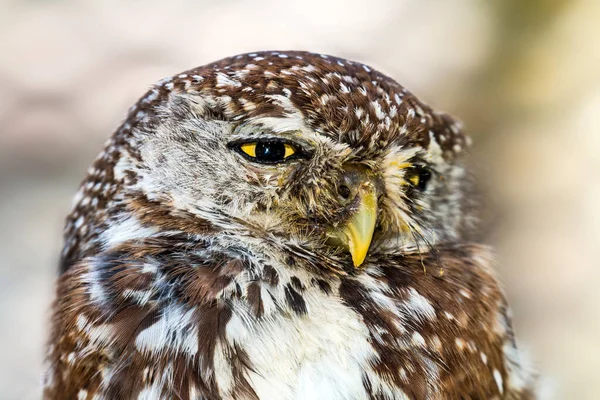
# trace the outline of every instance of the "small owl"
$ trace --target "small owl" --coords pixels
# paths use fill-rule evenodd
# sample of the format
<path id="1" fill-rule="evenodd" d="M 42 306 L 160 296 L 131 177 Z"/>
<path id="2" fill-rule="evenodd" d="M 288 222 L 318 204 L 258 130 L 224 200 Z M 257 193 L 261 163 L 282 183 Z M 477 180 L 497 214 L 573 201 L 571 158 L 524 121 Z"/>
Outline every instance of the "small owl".
<path id="1" fill-rule="evenodd" d="M 433 111 L 394 80 L 361 63 L 325 55 L 293 51 L 251 53 L 232 57 L 167 78 L 151 88 L 133 107 L 88 172 L 67 221 L 44 382 L 47 399 L 534 399 L 534 377 L 523 364 L 515 345 L 508 306 L 493 271 L 490 250 L 477 242 L 477 207 L 471 178 L 459 159 L 470 141 L 453 118 Z"/>

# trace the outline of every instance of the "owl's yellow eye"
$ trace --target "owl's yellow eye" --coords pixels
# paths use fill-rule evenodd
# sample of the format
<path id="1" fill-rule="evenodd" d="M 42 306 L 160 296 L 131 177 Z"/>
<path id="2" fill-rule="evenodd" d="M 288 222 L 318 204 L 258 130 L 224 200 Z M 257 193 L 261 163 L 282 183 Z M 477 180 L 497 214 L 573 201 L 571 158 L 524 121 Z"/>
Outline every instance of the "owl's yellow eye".
<path id="1" fill-rule="evenodd" d="M 252 160 L 261 163 L 278 163 L 284 161 L 297 154 L 298 152 L 297 148 L 293 145 L 283 141 L 272 139 L 253 142 L 243 143 L 234 146 L 238 151 Z"/>
<path id="2" fill-rule="evenodd" d="M 406 180 L 414 187 L 422 191 L 426 189 L 428 183 L 431 177 L 431 171 L 425 167 L 419 166 L 415 166 L 410 168 L 406 172 Z"/>
<path id="3" fill-rule="evenodd" d="M 255 156 L 256 158 L 256 143 L 245 143 L 247 144 L 242 144 L 239 149 L 249 156 L 254 158 Z"/>

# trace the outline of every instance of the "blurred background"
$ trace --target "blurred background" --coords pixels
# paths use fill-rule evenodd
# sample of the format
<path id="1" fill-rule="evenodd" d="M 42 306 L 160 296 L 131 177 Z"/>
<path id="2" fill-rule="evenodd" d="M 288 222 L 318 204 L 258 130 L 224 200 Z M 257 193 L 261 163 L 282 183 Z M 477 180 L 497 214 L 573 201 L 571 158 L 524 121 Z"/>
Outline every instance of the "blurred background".
<path id="1" fill-rule="evenodd" d="M 95 0 L 0 0 L 0 399 L 38 399 L 43 350 L 64 219 L 84 172 L 127 110 L 152 83 L 165 76 L 236 53 L 270 49 L 305 49 L 362 61 L 394 77 L 423 100 L 462 119 L 476 142 L 472 154 L 497 204 L 500 217 L 492 232 L 500 257 L 500 273 L 513 306 L 517 333 L 552 389 L 551 399 L 599 399 L 600 395 L 600 223 L 600 4 L 599 0 L 305 0 L 301 2 L 221 0 L 217 1 Z"/>

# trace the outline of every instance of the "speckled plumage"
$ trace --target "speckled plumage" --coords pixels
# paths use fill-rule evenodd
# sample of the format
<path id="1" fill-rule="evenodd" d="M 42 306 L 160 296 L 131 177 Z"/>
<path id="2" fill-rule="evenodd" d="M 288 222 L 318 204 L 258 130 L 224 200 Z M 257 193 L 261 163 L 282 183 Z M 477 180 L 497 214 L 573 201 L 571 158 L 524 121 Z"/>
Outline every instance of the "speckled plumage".
<path id="1" fill-rule="evenodd" d="M 320 399 L 534 399 L 532 374 L 523 366 L 514 343 L 508 307 L 493 272 L 489 248 L 477 243 L 477 208 L 470 179 L 459 159 L 469 141 L 456 121 L 427 107 L 392 79 L 362 64 L 329 56 L 300 52 L 262 52 L 231 57 L 161 81 L 137 102 L 87 174 L 67 222 L 45 383 L 45 398 Z M 359 266 L 343 247 L 331 243 L 327 233 L 343 224 L 356 209 L 339 199 L 341 177 L 356 169 L 373 181 L 377 199 L 376 226 L 365 262 Z M 302 149 L 303 157 L 274 165 L 255 164 L 231 149 L 231 142 L 280 138 Z M 425 166 L 431 175 L 426 187 L 416 189 L 407 176 L 415 165 Z"/>

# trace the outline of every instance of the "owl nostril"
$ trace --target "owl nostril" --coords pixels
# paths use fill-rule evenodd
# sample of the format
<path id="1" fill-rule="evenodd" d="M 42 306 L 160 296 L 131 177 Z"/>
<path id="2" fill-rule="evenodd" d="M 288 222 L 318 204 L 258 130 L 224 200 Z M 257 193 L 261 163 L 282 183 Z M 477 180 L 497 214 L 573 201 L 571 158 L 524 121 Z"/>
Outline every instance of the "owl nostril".
<path id="1" fill-rule="evenodd" d="M 338 187 L 338 193 L 342 198 L 346 200 L 350 198 L 351 193 L 351 189 L 347 186 L 346 185 L 342 185 Z"/>

